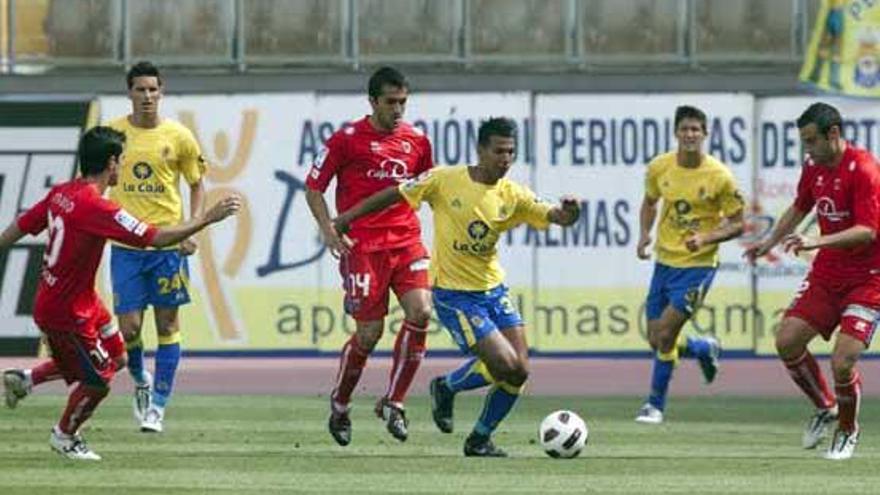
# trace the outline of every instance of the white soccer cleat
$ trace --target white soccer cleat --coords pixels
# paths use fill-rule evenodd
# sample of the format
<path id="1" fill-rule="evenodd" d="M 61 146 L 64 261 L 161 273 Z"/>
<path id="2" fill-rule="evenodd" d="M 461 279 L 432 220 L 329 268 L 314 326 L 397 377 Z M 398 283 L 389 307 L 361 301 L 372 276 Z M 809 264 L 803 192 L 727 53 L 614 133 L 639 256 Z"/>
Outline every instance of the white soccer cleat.
<path id="1" fill-rule="evenodd" d="M 635 419 L 636 422 L 644 424 L 652 424 L 654 425 L 663 423 L 663 411 L 662 411 L 649 403 L 645 403 L 639 410 Z"/>
<path id="2" fill-rule="evenodd" d="M 824 455 L 824 459 L 835 460 L 845 460 L 852 457 L 858 442 L 859 435 L 859 431 L 847 432 L 836 430 L 831 443 L 827 451 Z"/>
<path id="3" fill-rule="evenodd" d="M 802 445 L 804 449 L 811 449 L 816 448 L 819 444 L 827 435 L 828 428 L 830 424 L 837 420 L 838 412 L 837 405 L 829 409 L 818 409 L 814 415 L 807 422 L 802 438 Z"/>
<path id="4" fill-rule="evenodd" d="M 49 441 L 51 448 L 61 455 L 69 459 L 78 460 L 88 460 L 97 461 L 102 459 L 99 455 L 89 449 L 84 440 L 79 434 L 69 435 L 63 433 L 57 430 L 57 428 L 53 428 Z"/>
<path id="5" fill-rule="evenodd" d="M 158 407 L 154 405 L 148 409 L 140 426 L 141 432 L 152 433 L 161 433 L 163 429 L 164 409 Z"/>
<path id="6" fill-rule="evenodd" d="M 145 419 L 146 414 L 151 405 L 152 387 L 152 375 L 148 372 L 145 371 L 146 381 L 143 385 L 135 384 L 133 403 L 133 413 L 136 421 L 142 423 Z"/>
<path id="7" fill-rule="evenodd" d="M 20 369 L 7 369 L 3 371 L 3 381 L 5 401 L 8 408 L 13 409 L 16 407 L 18 402 L 30 394 L 32 387 L 24 371 Z"/>

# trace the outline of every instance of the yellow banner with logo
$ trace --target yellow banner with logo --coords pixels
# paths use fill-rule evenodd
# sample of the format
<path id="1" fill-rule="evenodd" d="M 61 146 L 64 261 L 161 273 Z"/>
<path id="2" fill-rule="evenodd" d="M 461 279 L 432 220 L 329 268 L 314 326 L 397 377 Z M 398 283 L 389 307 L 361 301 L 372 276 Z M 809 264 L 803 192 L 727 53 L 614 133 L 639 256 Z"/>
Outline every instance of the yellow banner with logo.
<path id="1" fill-rule="evenodd" d="M 800 75 L 800 80 L 817 88 L 825 91 L 855 96 L 873 97 L 880 96 L 880 3 L 872 0 L 823 0 L 821 4 Z"/>

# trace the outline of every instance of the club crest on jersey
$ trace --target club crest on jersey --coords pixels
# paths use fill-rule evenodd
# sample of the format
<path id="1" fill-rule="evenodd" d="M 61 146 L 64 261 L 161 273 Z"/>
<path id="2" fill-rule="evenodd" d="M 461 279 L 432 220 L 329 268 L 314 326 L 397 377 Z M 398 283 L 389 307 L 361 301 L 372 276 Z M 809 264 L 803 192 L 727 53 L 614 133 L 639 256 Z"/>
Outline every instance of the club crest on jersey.
<path id="1" fill-rule="evenodd" d="M 481 240 L 485 238 L 489 231 L 489 226 L 484 222 L 480 220 L 472 221 L 468 226 L 468 233 L 470 237 L 477 240 Z"/>
<path id="2" fill-rule="evenodd" d="M 372 153 L 377 153 L 381 152 L 381 146 L 379 142 L 375 141 L 371 141 L 370 144 L 370 149 Z"/>
<path id="3" fill-rule="evenodd" d="M 153 172 L 149 164 L 145 162 L 138 162 L 133 166 L 132 173 L 136 178 L 141 180 L 145 180 L 152 176 Z"/>
<path id="4" fill-rule="evenodd" d="M 407 141 L 403 141 L 402 144 L 402 148 L 403 152 L 408 154 L 411 153 L 412 149 L 412 145 Z"/>

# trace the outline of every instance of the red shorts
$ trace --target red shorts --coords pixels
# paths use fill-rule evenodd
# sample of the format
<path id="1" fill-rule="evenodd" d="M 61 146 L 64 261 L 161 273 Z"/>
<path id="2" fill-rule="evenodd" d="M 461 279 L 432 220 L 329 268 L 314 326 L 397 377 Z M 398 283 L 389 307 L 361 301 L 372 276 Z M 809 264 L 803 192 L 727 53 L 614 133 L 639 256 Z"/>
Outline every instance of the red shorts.
<path id="1" fill-rule="evenodd" d="M 873 276 L 857 281 L 836 281 L 815 277 L 811 273 L 801 284 L 785 316 L 797 317 L 806 321 L 818 331 L 825 340 L 829 340 L 836 327 L 840 325 L 840 331 L 857 339 L 869 346 L 880 319 L 880 276 Z"/>
<path id="2" fill-rule="evenodd" d="M 101 304 L 91 319 L 70 330 L 41 328 L 46 337 L 54 361 L 60 373 L 68 384 L 79 381 L 97 387 L 108 386 L 115 373 L 114 360 L 124 353 L 124 345 L 121 335 L 113 325 L 112 316 Z"/>
<path id="3" fill-rule="evenodd" d="M 430 288 L 428 272 L 429 256 L 424 244 L 419 243 L 386 251 L 366 253 L 354 253 L 344 256 L 340 263 L 340 272 L 342 276 L 345 293 L 344 310 L 357 321 L 369 321 L 382 319 L 388 312 L 390 290 L 394 291 L 398 299 L 411 290 L 416 289 L 426 289 Z"/>

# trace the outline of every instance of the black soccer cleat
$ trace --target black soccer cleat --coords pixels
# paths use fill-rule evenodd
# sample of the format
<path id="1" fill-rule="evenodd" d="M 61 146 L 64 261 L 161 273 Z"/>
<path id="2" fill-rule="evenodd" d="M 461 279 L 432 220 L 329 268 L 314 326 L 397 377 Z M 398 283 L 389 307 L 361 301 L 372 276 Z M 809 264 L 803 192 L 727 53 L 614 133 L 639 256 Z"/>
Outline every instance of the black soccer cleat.
<path id="1" fill-rule="evenodd" d="M 406 441 L 408 437 L 408 421 L 403 408 L 392 403 L 386 398 L 382 398 L 377 403 L 375 410 L 378 417 L 386 421 L 386 427 L 388 432 L 396 439 L 402 442 Z"/>
<path id="2" fill-rule="evenodd" d="M 454 401 L 455 395 L 446 384 L 444 376 L 434 377 L 430 384 L 430 392 L 433 420 L 440 431 L 444 433 L 453 433 L 453 421 Z"/>
<path id="3" fill-rule="evenodd" d="M 351 423 L 348 413 L 339 413 L 331 412 L 328 422 L 328 429 L 334 440 L 341 446 L 347 446 L 351 441 L 352 430 Z"/>
<path id="4" fill-rule="evenodd" d="M 472 432 L 467 438 L 464 445 L 464 455 L 467 457 L 508 457 L 507 453 L 503 450 L 495 446 L 491 439 L 488 435 L 482 435 Z"/>

